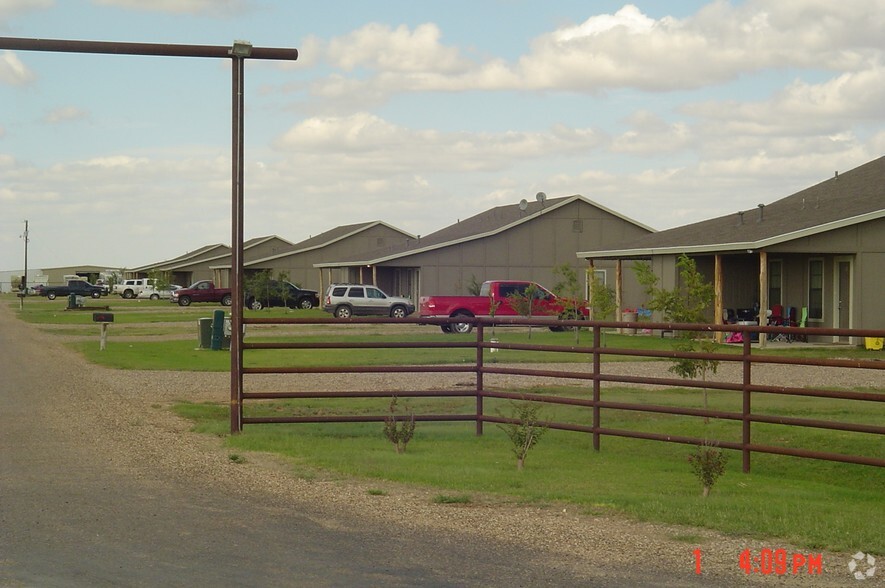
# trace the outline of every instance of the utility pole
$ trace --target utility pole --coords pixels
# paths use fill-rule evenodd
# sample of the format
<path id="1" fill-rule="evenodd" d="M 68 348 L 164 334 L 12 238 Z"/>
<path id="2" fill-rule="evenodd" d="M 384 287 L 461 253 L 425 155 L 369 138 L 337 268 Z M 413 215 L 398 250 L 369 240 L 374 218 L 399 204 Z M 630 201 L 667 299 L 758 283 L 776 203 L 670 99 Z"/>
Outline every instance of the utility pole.
<path id="1" fill-rule="evenodd" d="M 29 240 L 28 235 L 28 220 L 24 220 L 25 227 L 22 237 L 24 241 L 24 272 L 21 280 L 20 289 L 20 308 L 23 309 L 24 303 L 24 299 L 27 294 L 28 257 L 28 244 Z"/>

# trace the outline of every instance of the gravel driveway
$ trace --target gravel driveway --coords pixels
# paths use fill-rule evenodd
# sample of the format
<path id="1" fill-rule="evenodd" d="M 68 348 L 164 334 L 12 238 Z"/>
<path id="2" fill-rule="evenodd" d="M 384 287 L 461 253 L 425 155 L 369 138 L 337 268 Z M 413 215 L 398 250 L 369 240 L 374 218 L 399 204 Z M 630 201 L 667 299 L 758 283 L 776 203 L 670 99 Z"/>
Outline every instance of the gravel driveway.
<path id="1" fill-rule="evenodd" d="M 711 531 L 637 522 L 616 516 L 590 516 L 571 506 L 524 506 L 476 496 L 470 505 L 434 505 L 434 491 L 372 481 L 297 478 L 277 457 L 250 454 L 246 464 L 233 464 L 218 439 L 189 433 L 190 424 L 167 410 L 177 400 L 225 402 L 230 393 L 227 373 L 119 372 L 91 366 L 50 337 L 16 320 L 6 306 L 0 308 L 1 412 L 6 422 L 0 433 L 0 586 L 136 585 L 238 585 L 643 586 L 726 586 L 747 584 L 815 586 L 856 585 L 846 570 L 849 555 L 825 553 L 823 576 L 745 576 L 738 567 L 738 553 L 784 543 L 723 536 Z M 820 384 L 819 375 L 804 367 L 791 373 L 779 365 L 770 378 L 794 386 L 807 379 Z M 415 375 L 387 375 L 380 386 L 415 387 Z M 610 370 L 661 370 L 660 364 L 611 364 Z M 434 375 L 434 385 L 457 385 L 464 375 Z M 857 382 L 840 385 L 882 385 L 881 378 L 859 373 Z M 298 559 L 278 543 L 299 536 Z M 108 536 L 103 543 L 72 530 L 80 526 Z M 693 549 L 703 549 L 703 575 L 695 575 Z M 58 537 L 88 542 L 63 549 L 52 542 Z M 138 543 L 145 536 L 163 537 L 163 548 Z M 130 532 L 112 529 L 123 520 L 138 520 Z M 271 389 L 280 385 L 270 376 L 257 385 Z M 386 496 L 369 495 L 369 489 L 384 489 Z M 504 385 L 489 376 L 486 385 Z M 692 544 L 677 539 L 693 535 Z M 229 552 L 218 544 L 234 544 Z"/>

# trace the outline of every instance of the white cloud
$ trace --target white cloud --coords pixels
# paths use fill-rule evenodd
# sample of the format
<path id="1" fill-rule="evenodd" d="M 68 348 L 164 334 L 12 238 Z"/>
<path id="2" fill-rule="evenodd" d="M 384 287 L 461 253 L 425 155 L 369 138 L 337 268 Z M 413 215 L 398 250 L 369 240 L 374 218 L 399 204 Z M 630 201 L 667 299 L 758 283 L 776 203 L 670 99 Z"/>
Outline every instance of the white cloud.
<path id="1" fill-rule="evenodd" d="M 65 106 L 53 110 L 45 115 L 43 121 L 51 124 L 88 119 L 89 115 L 89 112 L 74 106 Z"/>
<path id="2" fill-rule="evenodd" d="M 209 16 L 227 16 L 239 14 L 247 11 L 250 6 L 249 0 L 92 0 L 95 4 L 129 10 L 152 12 Z"/>
<path id="3" fill-rule="evenodd" d="M 29 11 L 44 10 L 52 8 L 55 4 L 55 0 L 4 0 L 0 5 L 0 25 L 11 18 Z"/>
<path id="4" fill-rule="evenodd" d="M 466 58 L 455 48 L 444 45 L 437 25 L 423 24 L 412 30 L 371 23 L 350 34 L 314 44 L 328 63 L 348 72 L 361 67 L 370 74 L 345 80 L 335 74 L 314 83 L 312 90 L 325 99 L 365 92 L 376 99 L 394 92 L 484 90 L 567 90 L 593 93 L 612 88 L 635 88 L 654 91 L 693 89 L 730 81 L 748 73 L 777 68 L 795 68 L 864 71 L 885 58 L 880 36 L 884 26 L 885 0 L 872 0 L 864 10 L 849 10 L 833 2 L 786 0 L 774 3 L 756 0 L 735 6 L 723 1 L 712 2 L 690 17 L 652 19 L 630 4 L 613 14 L 596 15 L 579 24 L 560 28 L 535 38 L 528 52 L 512 64 L 496 58 L 481 62 Z"/>
<path id="5" fill-rule="evenodd" d="M 7 84 L 17 86 L 25 85 L 33 81 L 36 77 L 18 58 L 16 54 L 10 51 L 4 51 L 0 58 L 0 81 Z"/>

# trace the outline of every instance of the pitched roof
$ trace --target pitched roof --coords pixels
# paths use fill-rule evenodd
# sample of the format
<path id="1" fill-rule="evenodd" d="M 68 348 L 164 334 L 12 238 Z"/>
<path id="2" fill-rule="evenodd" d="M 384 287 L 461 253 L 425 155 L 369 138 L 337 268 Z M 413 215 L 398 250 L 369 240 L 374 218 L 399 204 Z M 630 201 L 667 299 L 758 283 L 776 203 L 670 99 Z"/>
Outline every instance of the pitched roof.
<path id="1" fill-rule="evenodd" d="M 579 252 L 578 258 L 615 258 L 642 257 L 657 254 L 725 251 L 758 249 L 879 218 L 885 217 L 885 155 L 849 171 L 842 173 L 820 183 L 767 205 L 761 205 L 757 208 L 667 230 L 641 237 L 606 250 Z"/>
<path id="2" fill-rule="evenodd" d="M 185 263 L 201 255 L 218 248 L 222 248 L 229 253 L 231 249 L 227 246 L 222 244 L 214 244 L 201 247 L 193 251 L 171 259 L 159 262 L 149 264 L 127 270 L 133 272 L 149 270 L 162 267 L 174 266 Z"/>
<path id="3" fill-rule="evenodd" d="M 290 250 L 260 259 L 252 260 L 246 263 L 246 266 L 253 265 L 322 248 L 355 235 L 376 226 L 385 226 L 410 238 L 416 237 L 382 221 L 377 221 L 366 222 L 339 226 L 302 241 L 293 245 Z"/>
<path id="4" fill-rule="evenodd" d="M 498 206 L 464 220 L 455 223 L 428 235 L 406 243 L 365 253 L 361 255 L 332 262 L 314 264 L 314 267 L 331 267 L 375 264 L 494 235 L 534 219 L 577 201 L 586 203 L 642 228 L 653 231 L 653 229 L 578 195 L 547 200 Z"/>

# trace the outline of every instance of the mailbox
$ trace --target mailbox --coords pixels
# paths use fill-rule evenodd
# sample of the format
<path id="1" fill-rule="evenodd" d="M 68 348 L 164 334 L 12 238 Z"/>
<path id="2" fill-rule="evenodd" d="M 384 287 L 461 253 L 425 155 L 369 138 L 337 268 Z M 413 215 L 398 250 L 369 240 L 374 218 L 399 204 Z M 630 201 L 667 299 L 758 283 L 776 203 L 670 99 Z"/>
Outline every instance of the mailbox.
<path id="1" fill-rule="evenodd" d="M 107 312 L 94 312 L 93 315 L 93 322 L 107 323 L 114 322 L 114 314 Z"/>

